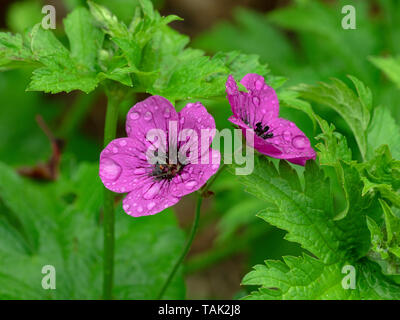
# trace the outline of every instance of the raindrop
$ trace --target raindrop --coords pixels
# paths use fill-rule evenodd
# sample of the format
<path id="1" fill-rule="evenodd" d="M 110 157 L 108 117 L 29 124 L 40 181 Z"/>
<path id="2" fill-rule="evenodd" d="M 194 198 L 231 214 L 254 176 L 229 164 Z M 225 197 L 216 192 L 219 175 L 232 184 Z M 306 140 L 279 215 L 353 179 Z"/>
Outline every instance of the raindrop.
<path id="1" fill-rule="evenodd" d="M 120 140 L 119 144 L 121 145 L 119 146 L 123 146 L 121 147 L 126 146 L 127 143 L 126 140 Z"/>
<path id="2" fill-rule="evenodd" d="M 151 202 L 147 205 L 147 209 L 150 210 L 155 207 L 156 203 L 155 202 Z"/>
<path id="3" fill-rule="evenodd" d="M 138 206 L 136 210 L 138 210 L 136 211 L 140 213 L 144 210 L 143 209 L 141 206 Z"/>
<path id="4" fill-rule="evenodd" d="M 107 158 L 109 159 L 105 159 L 101 162 L 100 173 L 101 177 L 108 180 L 115 181 L 120 176 L 122 169 L 114 160 Z"/>
<path id="5" fill-rule="evenodd" d="M 257 90 L 261 90 L 262 89 L 264 84 L 263 83 L 262 81 L 258 80 L 255 82 L 255 87 Z"/>
<path id="6" fill-rule="evenodd" d="M 186 184 L 185 182 L 185 187 L 190 190 L 194 188 L 198 184 L 197 181 L 193 180 L 190 181 L 189 180 Z"/>
<path id="7" fill-rule="evenodd" d="M 293 146 L 298 149 L 302 149 L 306 148 L 309 144 L 309 142 L 307 138 L 303 136 L 297 136 L 293 138 L 292 143 Z"/>
<path id="8" fill-rule="evenodd" d="M 112 151 L 113 151 L 114 154 L 118 153 L 118 148 L 117 147 L 113 147 Z"/>
<path id="9" fill-rule="evenodd" d="M 257 107 L 259 105 L 260 101 L 258 97 L 253 97 L 252 102 L 253 100 L 253 102 Z"/>
<path id="10" fill-rule="evenodd" d="M 165 108 L 164 115 L 165 118 L 169 118 L 171 114 L 170 115 L 170 110 L 167 106 L 167 108 Z"/>
<path id="11" fill-rule="evenodd" d="M 289 141 L 290 141 L 291 137 L 292 136 L 290 131 L 284 131 L 282 137 L 283 135 L 284 140 Z"/>
<path id="12" fill-rule="evenodd" d="M 135 120 L 139 119 L 140 115 L 138 112 L 133 112 L 130 114 L 130 118 L 133 120 Z"/>
<path id="13" fill-rule="evenodd" d="M 125 205 L 124 203 L 123 208 L 126 212 L 130 207 L 130 205 L 126 204 Z"/>
<path id="14" fill-rule="evenodd" d="M 151 112 L 147 111 L 144 116 L 144 118 L 147 122 L 148 121 L 152 119 L 152 115 Z"/>
<path id="15" fill-rule="evenodd" d="M 157 195 L 160 190 L 160 184 L 156 183 L 155 183 L 143 194 L 143 198 L 148 200 L 151 199 L 152 199 Z"/>

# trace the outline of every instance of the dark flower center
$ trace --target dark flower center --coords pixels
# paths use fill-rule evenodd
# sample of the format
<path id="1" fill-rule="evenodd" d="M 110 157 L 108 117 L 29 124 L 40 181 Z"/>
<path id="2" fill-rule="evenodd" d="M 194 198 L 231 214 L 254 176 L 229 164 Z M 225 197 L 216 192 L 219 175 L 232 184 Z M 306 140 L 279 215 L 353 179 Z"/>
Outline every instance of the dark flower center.
<path id="1" fill-rule="evenodd" d="M 156 181 L 166 180 L 170 181 L 171 180 L 183 170 L 184 166 L 184 165 L 179 163 L 177 164 L 155 164 L 152 172 L 151 175 L 154 179 Z"/>
<path id="2" fill-rule="evenodd" d="M 263 127 L 261 123 L 262 122 L 258 122 L 257 124 L 256 122 L 256 127 L 254 128 L 254 132 L 255 132 L 257 136 L 261 137 L 263 139 L 268 139 L 273 137 L 273 133 L 272 132 L 268 132 L 270 128 L 270 127 L 266 125 L 266 126 Z"/>

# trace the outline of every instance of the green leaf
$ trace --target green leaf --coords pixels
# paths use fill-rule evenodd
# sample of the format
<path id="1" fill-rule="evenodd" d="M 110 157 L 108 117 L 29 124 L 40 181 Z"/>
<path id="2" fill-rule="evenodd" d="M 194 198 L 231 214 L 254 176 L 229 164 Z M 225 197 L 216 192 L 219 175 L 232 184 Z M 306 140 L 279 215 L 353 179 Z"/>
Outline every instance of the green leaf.
<path id="1" fill-rule="evenodd" d="M 322 82 L 316 85 L 309 85 L 303 84 L 296 87 L 296 90 L 300 92 L 302 97 L 313 102 L 327 106 L 331 108 L 341 115 L 341 116 L 347 123 L 354 135 L 360 150 L 362 157 L 365 158 L 367 147 L 366 132 L 370 119 L 370 114 L 369 110 L 370 106 L 370 91 L 357 80 L 353 77 L 350 77 L 360 94 L 356 95 L 353 90 L 348 87 L 345 83 L 338 79 L 333 79 L 331 84 L 324 83 Z"/>
<path id="2" fill-rule="evenodd" d="M 15 35 L 8 33 L 0 32 L 0 70 L 8 69 L 14 67 L 18 66 L 21 64 L 34 64 L 34 58 L 31 51 L 28 46 L 25 42 L 21 35 L 17 34 Z"/>
<path id="3" fill-rule="evenodd" d="M 20 177 L 8 166 L 0 163 L 0 233 L 2 240 L 0 244 L 0 297 L 11 299 L 100 299 L 102 283 L 102 250 L 103 246 L 101 208 L 104 189 L 98 177 L 98 165 L 82 164 L 78 167 L 72 167 L 70 174 L 63 170 L 59 180 L 41 186 Z M 174 264 L 172 257 L 178 256 L 183 246 L 184 238 L 172 211 L 167 210 L 157 215 L 136 219 L 125 214 L 120 205 L 115 213 L 116 225 L 115 273 L 113 297 L 117 299 L 155 299 L 160 289 L 160 283 L 164 282 Z M 41 285 L 42 275 L 41 270 L 44 265 L 54 265 L 57 275 L 56 290 L 44 290 Z M 184 285 L 180 271 L 171 284 L 166 294 L 166 299 L 182 299 L 184 295 Z"/>
<path id="4" fill-rule="evenodd" d="M 379 192 L 382 198 L 390 201 L 394 206 L 400 207 L 400 195 L 398 191 L 400 188 L 400 160 L 393 159 L 387 145 L 383 145 L 377 149 L 376 149 L 374 157 L 367 162 L 355 165 L 360 172 L 364 186 L 363 191 L 363 195 L 373 190 Z"/>
<path id="5" fill-rule="evenodd" d="M 70 44 L 70 55 L 73 60 L 84 68 L 95 71 L 97 60 L 98 52 L 101 48 L 104 36 L 102 32 L 94 26 L 94 21 L 89 11 L 83 8 L 78 8 L 71 13 L 64 21 L 65 30 Z"/>
<path id="6" fill-rule="evenodd" d="M 99 80 L 97 76 L 97 58 L 103 39 L 103 34 L 94 26 L 94 22 L 88 10 L 84 8 L 78 8 L 71 13 L 64 21 L 67 35 L 70 43 L 71 51 L 67 50 L 51 31 L 43 29 L 40 24 L 36 25 L 31 32 L 31 49 L 36 60 L 42 63 L 44 67 L 37 69 L 33 72 L 32 80 L 27 89 L 33 91 L 42 91 L 46 92 L 57 93 L 62 91 L 69 92 L 73 90 L 81 90 L 87 93 L 95 89 L 98 84 Z"/>
<path id="7" fill-rule="evenodd" d="M 383 299 L 399 299 L 400 295 L 400 288 L 382 275 L 374 264 L 364 259 L 354 265 L 355 269 L 355 273 L 356 289 L 344 289 L 342 285 L 343 278 L 347 275 L 342 273 L 342 268 L 347 263 L 337 263 L 329 265 L 324 264 L 320 261 L 308 255 L 303 255 L 303 257 L 294 257 L 288 256 L 283 258 L 284 262 L 269 260 L 265 261 L 265 265 L 258 265 L 254 267 L 254 271 L 247 274 L 244 278 L 242 283 L 246 285 L 258 285 L 262 287 L 257 291 L 253 292 L 244 298 L 250 300 L 273 300 L 282 299 L 289 300 L 293 299 L 306 300 L 324 299 L 325 300 L 339 300 L 350 299 L 359 300 L 370 299 L 374 300 Z"/>
<path id="8" fill-rule="evenodd" d="M 389 109 L 382 107 L 375 108 L 371 122 L 368 128 L 367 135 L 368 148 L 367 151 L 367 158 L 370 159 L 373 157 L 375 149 L 384 144 L 389 146 L 394 158 L 400 159 L 400 145 L 398 142 L 400 138 L 400 128 L 391 114 Z"/>
<path id="9" fill-rule="evenodd" d="M 368 228 L 369 228 L 371 235 L 371 250 L 369 253 L 369 257 L 380 265 L 384 274 L 393 275 L 400 275 L 400 258 L 399 254 L 400 242 L 400 218 L 395 216 L 388 204 L 384 200 L 379 200 L 383 210 L 384 216 L 384 226 L 380 226 L 371 218 L 367 217 Z"/>
<path id="10" fill-rule="evenodd" d="M 392 81 L 400 88 L 400 57 L 370 57 L 369 59 L 373 64 L 384 72 L 388 78 Z"/>
<path id="11" fill-rule="evenodd" d="M 250 175 L 241 177 L 241 182 L 245 184 L 248 192 L 266 201 L 266 209 L 260 212 L 258 216 L 275 226 L 288 231 L 286 239 L 301 244 L 303 248 L 309 251 L 326 263 L 332 263 L 346 259 L 355 260 L 361 257 L 367 252 L 369 245 L 369 234 L 364 218 L 374 207 L 370 196 L 360 197 L 361 191 L 360 178 L 356 169 L 343 163 L 345 186 L 349 195 L 349 208 L 347 216 L 338 222 L 332 219 L 337 215 L 334 211 L 331 194 L 329 181 L 325 180 L 323 172 L 311 160 L 307 163 L 305 173 L 305 190 L 299 189 L 298 184 L 292 185 L 295 176 L 286 172 L 290 169 L 281 166 L 278 172 L 270 162 L 264 158 L 256 157 L 254 172 Z"/>

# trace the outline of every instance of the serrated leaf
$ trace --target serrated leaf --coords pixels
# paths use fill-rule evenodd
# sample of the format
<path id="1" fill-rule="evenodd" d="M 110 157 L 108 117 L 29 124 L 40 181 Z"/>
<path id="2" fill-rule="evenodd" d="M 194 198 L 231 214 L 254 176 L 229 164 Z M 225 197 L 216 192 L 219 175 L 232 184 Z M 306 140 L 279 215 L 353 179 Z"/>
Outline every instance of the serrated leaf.
<path id="1" fill-rule="evenodd" d="M 398 142 L 400 139 L 400 128 L 397 124 L 395 120 L 392 116 L 389 109 L 382 107 L 377 107 L 374 111 L 367 133 L 367 139 L 368 145 L 367 156 L 370 160 L 373 157 L 375 149 L 384 144 L 388 145 L 394 158 L 400 159 L 400 145 Z"/>
<path id="2" fill-rule="evenodd" d="M 329 182 L 325 180 L 323 172 L 312 162 L 307 163 L 305 173 L 305 189 L 300 191 L 293 187 L 266 159 L 257 157 L 254 171 L 251 175 L 241 177 L 241 182 L 245 184 L 249 193 L 253 194 L 266 202 L 266 208 L 257 215 L 276 227 L 289 231 L 285 239 L 299 243 L 307 250 L 311 252 L 325 263 L 332 263 L 346 259 L 353 260 L 362 257 L 367 251 L 369 247 L 369 234 L 364 217 L 369 212 L 375 208 L 369 196 L 360 197 L 361 193 L 360 178 L 356 169 L 343 163 L 345 186 L 349 195 L 349 208 L 347 216 L 339 221 L 332 220 L 336 215 L 333 208 Z M 281 170 L 287 170 L 283 166 Z"/>
<path id="3" fill-rule="evenodd" d="M 20 63 L 21 64 L 34 64 L 34 58 L 32 55 L 32 53 L 27 45 L 24 41 L 21 35 L 17 34 L 15 35 L 8 33 L 0 32 L 0 70 L 11 68 L 16 64 Z"/>
<path id="4" fill-rule="evenodd" d="M 362 157 L 365 158 L 367 147 L 366 132 L 370 119 L 370 113 L 368 107 L 370 98 L 368 93 L 369 91 L 357 80 L 353 77 L 349 78 L 354 82 L 361 96 L 356 95 L 353 90 L 348 87 L 345 83 L 338 79 L 333 79 L 331 84 L 324 83 L 322 82 L 316 85 L 309 85 L 303 84 L 296 87 L 296 90 L 301 93 L 301 96 L 306 99 L 329 107 L 339 113 L 347 123 L 354 135 L 360 150 Z M 365 89 L 360 89 L 362 87 Z"/>
<path id="5" fill-rule="evenodd" d="M 276 261 L 266 261 L 266 265 L 259 265 L 254 267 L 255 270 L 247 274 L 243 280 L 243 284 L 248 285 L 258 285 L 262 287 L 258 290 L 243 298 L 249 300 L 271 300 L 282 299 L 289 300 L 293 299 L 306 300 L 324 299 L 329 300 L 337 300 L 352 299 L 356 300 L 373 299 L 399 299 L 400 295 L 400 288 L 381 275 L 374 264 L 364 259 L 354 265 L 355 269 L 355 281 L 356 285 L 355 289 L 345 289 L 342 284 L 343 279 L 346 275 L 341 272 L 343 267 L 347 263 L 339 263 L 328 265 L 324 264 L 320 261 L 308 255 L 303 255 L 303 257 L 284 257 L 284 262 Z"/>

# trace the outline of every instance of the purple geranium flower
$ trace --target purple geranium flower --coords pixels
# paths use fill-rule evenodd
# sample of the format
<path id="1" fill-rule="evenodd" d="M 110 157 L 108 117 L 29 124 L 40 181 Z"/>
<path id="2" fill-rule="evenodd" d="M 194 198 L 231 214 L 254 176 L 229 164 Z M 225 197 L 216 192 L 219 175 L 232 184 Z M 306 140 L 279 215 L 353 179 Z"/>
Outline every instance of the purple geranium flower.
<path id="1" fill-rule="evenodd" d="M 279 159 L 285 159 L 290 162 L 304 166 L 307 160 L 316 158 L 316 154 L 310 144 L 309 140 L 305 135 L 294 123 L 282 118 L 278 118 L 279 110 L 279 103 L 274 89 L 265 84 L 264 78 L 257 74 L 248 74 L 241 79 L 241 83 L 247 90 L 247 92 L 239 91 L 233 76 L 229 76 L 226 85 L 226 90 L 233 114 L 229 119 L 233 123 L 241 128 L 244 134 L 246 129 L 250 129 L 254 139 L 252 146 L 261 153 Z"/>
<path id="2" fill-rule="evenodd" d="M 182 196 L 193 192 L 201 188 L 212 175 L 219 169 L 220 155 L 219 151 L 211 149 L 210 145 L 215 134 L 215 122 L 213 118 L 201 103 L 188 103 L 178 114 L 175 110 L 173 105 L 166 99 L 160 96 L 152 96 L 132 107 L 127 115 L 126 128 L 128 137 L 116 139 L 109 143 L 100 156 L 100 164 L 99 175 L 106 188 L 117 193 L 128 193 L 123 202 L 123 208 L 128 214 L 136 217 L 155 214 L 177 203 Z M 155 129 L 164 132 L 166 136 L 165 144 L 160 143 L 153 155 L 157 156 L 160 151 L 165 155 L 165 163 L 149 161 L 148 152 L 155 144 L 148 140 L 148 133 Z M 200 139 L 201 133 L 204 129 L 211 132 L 207 140 Z M 179 140 L 183 132 L 189 133 L 189 139 Z M 195 149 L 198 153 L 187 155 L 189 148 Z M 176 150 L 176 155 L 171 157 L 169 150 Z M 176 138 L 170 130 L 176 126 Z M 181 153 L 185 153 L 186 161 L 182 161 Z"/>

